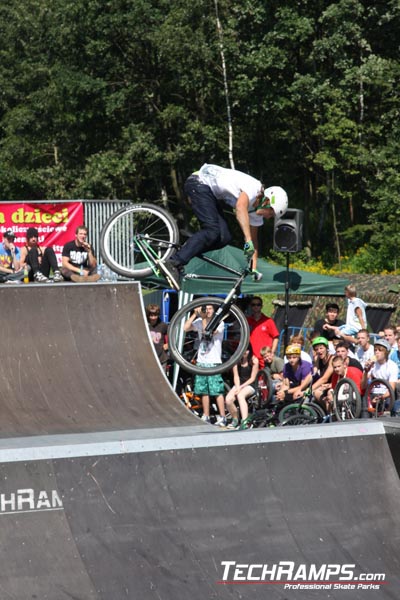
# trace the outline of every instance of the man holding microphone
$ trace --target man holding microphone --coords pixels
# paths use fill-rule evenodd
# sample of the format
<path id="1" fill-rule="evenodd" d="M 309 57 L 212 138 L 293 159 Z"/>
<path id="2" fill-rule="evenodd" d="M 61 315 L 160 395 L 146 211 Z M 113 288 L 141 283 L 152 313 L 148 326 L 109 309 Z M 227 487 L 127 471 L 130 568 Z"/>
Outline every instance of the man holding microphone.
<path id="1" fill-rule="evenodd" d="M 75 230 L 75 239 L 65 244 L 62 253 L 62 265 L 61 272 L 63 276 L 67 281 L 71 281 L 79 283 L 88 282 L 95 282 L 100 279 L 100 275 L 96 273 L 97 267 L 97 263 L 92 246 L 87 240 L 88 231 L 86 227 L 82 225 Z"/>

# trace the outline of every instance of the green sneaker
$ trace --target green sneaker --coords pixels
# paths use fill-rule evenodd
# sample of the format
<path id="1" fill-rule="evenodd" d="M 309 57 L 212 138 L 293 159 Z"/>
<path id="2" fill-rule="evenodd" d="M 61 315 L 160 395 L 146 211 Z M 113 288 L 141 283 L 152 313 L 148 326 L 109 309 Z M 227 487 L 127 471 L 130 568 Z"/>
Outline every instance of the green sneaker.
<path id="1" fill-rule="evenodd" d="M 238 419 L 237 418 L 233 418 L 231 422 L 228 424 L 227 429 L 236 429 L 238 427 L 239 423 Z"/>
<path id="2" fill-rule="evenodd" d="M 242 420 L 241 424 L 240 425 L 239 430 L 245 430 L 251 428 L 253 418 L 251 415 L 246 418 L 247 419 Z"/>

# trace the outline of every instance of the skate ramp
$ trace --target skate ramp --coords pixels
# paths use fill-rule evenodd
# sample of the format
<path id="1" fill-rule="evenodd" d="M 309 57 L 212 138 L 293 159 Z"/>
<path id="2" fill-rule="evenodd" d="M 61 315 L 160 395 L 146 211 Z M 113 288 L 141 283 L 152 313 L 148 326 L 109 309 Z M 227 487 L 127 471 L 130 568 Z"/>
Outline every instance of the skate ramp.
<path id="1" fill-rule="evenodd" d="M 138 284 L 106 284 L 0 287 L 3 358 L 1 367 L 0 442 L 1 598 L 64 600 L 190 600 L 219 599 L 226 600 L 330 598 L 337 599 L 397 599 L 399 595 L 400 483 L 390 449 L 398 462 L 399 447 L 396 420 L 390 420 L 390 436 L 386 435 L 384 419 L 329 425 L 223 432 L 203 424 L 184 409 L 159 368 L 145 325 Z M 250 566 L 254 578 L 266 564 L 275 577 L 249 581 Z M 319 573 L 319 580 L 309 581 L 310 573 Z"/>
<path id="2" fill-rule="evenodd" d="M 205 426 L 183 407 L 160 368 L 148 332 L 144 316 L 139 284 L 134 283 L 96 284 L 13 285 L 0 287 L 0 326 L 2 346 L 2 359 L 0 365 L 0 437 L 13 436 L 148 428 L 193 426 L 203 430 Z"/>
<path id="3" fill-rule="evenodd" d="M 0 455 L 2 482 L 0 502 L 2 568 L 0 579 L 2 598 L 66 600 L 139 600 L 270 599 L 285 600 L 305 598 L 361 599 L 368 598 L 398 599 L 400 567 L 398 553 L 400 538 L 399 509 L 400 487 L 381 422 L 373 421 L 349 427 L 319 426 L 167 437 L 141 437 L 127 433 L 48 436 L 17 440 L 0 440 Z M 259 565 L 251 573 L 257 577 L 263 564 L 276 574 L 260 582 L 242 579 L 251 564 Z M 321 573 L 313 589 L 287 588 L 288 583 L 310 586 L 309 571 Z M 364 581 L 362 577 L 378 575 L 381 579 Z M 301 579 L 291 580 L 296 572 L 302 573 Z M 361 588 L 367 584 L 378 586 L 374 589 Z"/>

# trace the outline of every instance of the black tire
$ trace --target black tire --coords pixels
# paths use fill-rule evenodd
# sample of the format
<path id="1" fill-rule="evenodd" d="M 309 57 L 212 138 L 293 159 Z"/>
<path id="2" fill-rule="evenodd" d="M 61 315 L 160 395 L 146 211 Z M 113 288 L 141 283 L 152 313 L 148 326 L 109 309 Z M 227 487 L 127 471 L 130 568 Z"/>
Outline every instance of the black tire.
<path id="1" fill-rule="evenodd" d="M 236 305 L 232 305 L 223 321 L 225 326 L 224 339 L 222 345 L 222 363 L 212 367 L 200 366 L 196 364 L 199 347 L 199 337 L 196 331 L 184 332 L 183 325 L 194 311 L 204 305 L 213 305 L 216 311 L 224 305 L 224 300 L 216 297 L 200 297 L 187 304 L 175 313 L 170 322 L 168 330 L 168 340 L 170 353 L 174 359 L 184 370 L 194 374 L 211 375 L 222 373 L 230 369 L 238 363 L 248 346 L 250 334 L 249 327 L 245 315 Z M 201 343 L 207 343 L 204 339 Z"/>
<path id="2" fill-rule="evenodd" d="M 289 417 L 280 423 L 281 426 L 287 426 L 306 425 L 310 425 L 316 423 L 315 417 L 308 413 L 297 413 Z"/>
<path id="3" fill-rule="evenodd" d="M 313 411 L 317 414 L 318 418 L 318 422 L 322 422 L 326 420 L 327 415 L 326 411 L 316 402 L 312 401 L 308 403 L 307 402 L 307 406 L 311 407 Z"/>
<path id="4" fill-rule="evenodd" d="M 338 381 L 333 393 L 333 410 L 338 421 L 360 418 L 362 407 L 361 395 L 356 384 L 352 379 L 344 377 Z"/>
<path id="5" fill-rule="evenodd" d="M 264 370 L 260 370 L 257 374 L 255 382 L 255 388 L 257 400 L 257 407 L 260 408 L 264 407 L 268 405 L 272 399 L 273 395 L 273 384 L 272 379 L 268 373 Z"/>
<path id="6" fill-rule="evenodd" d="M 170 257 L 179 241 L 179 230 L 176 222 L 168 211 L 155 205 L 143 203 L 121 208 L 108 219 L 101 230 L 100 241 L 100 252 L 105 263 L 114 271 L 120 275 L 129 278 L 142 279 L 152 274 L 152 270 L 136 241 L 138 235 L 142 236 L 149 248 L 153 259 L 158 259 L 164 262 Z"/>
<path id="7" fill-rule="evenodd" d="M 255 428 L 267 428 L 271 427 L 272 428 L 278 426 L 279 422 L 277 416 L 274 411 L 267 409 L 262 409 L 264 410 L 259 410 L 255 412 L 253 416 L 252 427 Z"/>
<path id="8" fill-rule="evenodd" d="M 391 411 L 393 407 L 395 399 L 394 391 L 389 382 L 383 379 L 373 379 L 368 385 L 363 398 L 369 414 L 376 417 L 381 415 L 386 410 Z M 386 396 L 389 392 L 389 397 L 382 400 L 382 396 Z"/>
<path id="9" fill-rule="evenodd" d="M 295 402 L 285 406 L 280 410 L 279 415 L 279 420 L 281 424 L 288 419 L 293 416 L 300 415 L 307 415 L 312 418 L 314 423 L 322 422 L 322 421 L 325 416 L 323 409 L 317 405 L 313 403 L 305 403 Z"/>

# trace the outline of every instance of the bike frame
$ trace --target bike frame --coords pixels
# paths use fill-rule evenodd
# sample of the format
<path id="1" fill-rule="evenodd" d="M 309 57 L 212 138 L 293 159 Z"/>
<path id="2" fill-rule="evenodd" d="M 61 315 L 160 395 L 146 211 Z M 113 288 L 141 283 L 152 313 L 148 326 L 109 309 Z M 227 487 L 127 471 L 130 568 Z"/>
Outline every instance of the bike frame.
<path id="1" fill-rule="evenodd" d="M 231 305 L 236 301 L 241 292 L 241 286 L 247 275 L 251 272 L 250 267 L 250 260 L 247 267 L 240 272 L 224 265 L 215 260 L 200 254 L 200 258 L 204 261 L 219 267 L 238 276 L 236 280 L 228 277 L 206 276 L 201 276 L 196 277 L 205 280 L 221 280 L 235 281 L 234 285 L 226 297 L 224 302 L 217 310 L 205 329 L 204 335 L 207 340 L 211 339 L 213 333 L 227 314 Z"/>
<path id="2" fill-rule="evenodd" d="M 205 262 L 216 266 L 229 273 L 236 276 L 234 277 L 209 275 L 195 274 L 189 274 L 184 277 L 188 279 L 227 281 L 235 282 L 238 277 L 239 280 L 234 287 L 236 288 L 238 294 L 240 294 L 240 287 L 244 279 L 252 271 L 249 267 L 250 261 L 246 269 L 239 271 L 205 255 L 201 254 L 199 257 Z M 149 266 L 155 274 L 159 273 L 156 266 L 159 262 L 159 259 L 156 253 L 149 244 L 146 237 L 139 234 L 134 239 Z M 160 246 L 165 248 L 172 247 L 179 247 L 175 244 L 171 244 L 153 237 L 152 241 L 158 242 Z"/>
<path id="3" fill-rule="evenodd" d="M 160 272 L 157 266 L 159 262 L 159 259 L 157 254 L 150 245 L 146 236 L 141 236 L 143 235 L 139 234 L 134 237 L 134 242 L 140 250 L 143 256 L 151 269 L 156 276 L 160 276 Z M 177 247 L 176 244 L 167 243 L 164 241 L 156 238 L 152 238 L 151 237 L 152 241 L 158 242 L 159 246 L 166 248 Z"/>
<path id="4" fill-rule="evenodd" d="M 214 259 L 204 255 L 199 256 L 205 262 L 221 268 L 232 276 L 209 276 L 201 274 L 190 274 L 185 276 L 189 278 L 206 281 L 222 280 L 232 282 L 233 286 L 225 298 L 222 304 L 218 306 L 214 315 L 207 327 L 204 333 L 204 338 L 207 342 L 212 339 L 213 332 L 218 326 L 228 315 L 231 307 L 241 293 L 241 285 L 247 275 L 251 273 L 250 264 L 250 260 L 246 267 L 240 271 L 227 266 Z M 179 293 L 179 302 L 178 311 L 189 302 L 190 295 L 185 292 Z M 175 390 L 177 384 L 180 366 L 175 363 L 172 386 Z M 183 328 L 179 334 L 178 344 L 182 347 L 184 335 Z"/>
<path id="5" fill-rule="evenodd" d="M 236 276 L 235 278 L 226 276 L 191 274 L 184 276 L 190 279 L 228 281 L 232 281 L 234 285 L 226 297 L 224 302 L 215 313 L 209 324 L 207 326 L 205 332 L 205 339 L 210 340 L 213 333 L 228 312 L 231 305 L 237 299 L 241 292 L 241 286 L 244 280 L 251 271 L 250 266 L 252 260 L 249 260 L 247 267 L 240 271 L 227 266 L 201 253 L 199 257 L 205 262 L 218 267 Z M 159 260 L 156 253 L 146 240 L 147 237 L 139 235 L 135 237 L 135 241 L 155 275 L 159 275 L 159 271 L 157 267 Z M 171 247 L 171 244 L 167 244 L 161 240 L 154 238 L 151 240 L 158 242 L 165 247 Z"/>
<path id="6" fill-rule="evenodd" d="M 211 341 L 214 333 L 220 323 L 224 321 L 228 316 L 233 305 L 241 293 L 241 287 L 244 280 L 251 272 L 251 258 L 244 268 L 239 270 L 226 265 L 204 254 L 200 254 L 199 258 L 205 262 L 219 268 L 230 275 L 222 276 L 195 274 L 189 274 L 185 276 L 188 279 L 193 279 L 209 281 L 223 281 L 232 282 L 232 287 L 222 302 L 218 305 L 212 318 L 206 327 L 202 335 L 202 339 L 207 343 Z M 162 270 L 160 267 L 162 260 L 159 255 L 158 250 L 174 247 L 178 248 L 179 244 L 169 242 L 146 235 L 139 234 L 133 237 L 132 243 L 138 250 L 156 277 L 160 277 Z M 178 348 L 183 346 L 184 333 L 183 328 L 178 334 Z M 185 294 L 179 294 L 179 311 L 185 303 Z M 176 367 L 174 369 L 173 386 L 175 389 L 178 376 Z"/>

